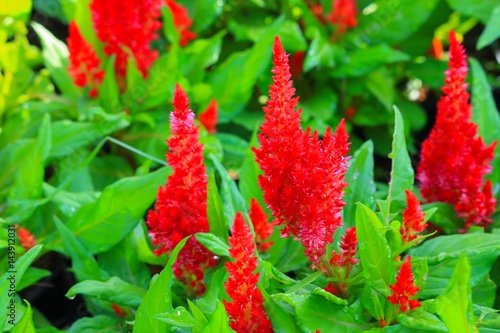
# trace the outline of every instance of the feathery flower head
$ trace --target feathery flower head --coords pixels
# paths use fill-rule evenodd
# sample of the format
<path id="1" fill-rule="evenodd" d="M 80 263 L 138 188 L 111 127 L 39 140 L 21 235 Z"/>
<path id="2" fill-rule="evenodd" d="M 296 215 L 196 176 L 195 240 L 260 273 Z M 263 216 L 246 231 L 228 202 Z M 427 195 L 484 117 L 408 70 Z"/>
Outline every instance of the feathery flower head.
<path id="1" fill-rule="evenodd" d="M 478 225 L 485 226 L 491 222 L 491 214 L 495 211 L 496 201 L 492 193 L 490 181 L 484 181 L 484 176 L 491 171 L 490 161 L 492 160 L 496 142 L 487 147 L 478 133 L 477 125 L 471 122 L 471 107 L 469 103 L 469 95 L 466 90 L 467 86 L 465 79 L 468 71 L 464 47 L 457 41 L 455 33 L 450 31 L 450 52 L 449 68 L 445 73 L 445 85 L 442 89 L 443 93 L 437 105 L 438 110 L 435 124 L 428 138 L 423 142 L 421 152 L 421 161 L 417 171 L 417 177 L 423 198 L 428 202 L 434 202 L 439 201 L 448 203 L 454 206 L 457 214 L 465 220 L 465 231 L 472 225 Z"/>
<path id="2" fill-rule="evenodd" d="M 203 146 L 198 142 L 199 134 L 199 128 L 194 126 L 194 114 L 189 108 L 189 101 L 187 95 L 177 84 L 174 93 L 173 103 L 174 109 L 170 116 L 171 136 L 168 140 L 169 151 L 167 155 L 167 161 L 173 170 L 173 174 L 169 176 L 165 187 L 159 187 L 155 210 L 150 210 L 148 216 L 147 223 L 150 228 L 150 235 L 155 246 L 161 246 L 154 251 L 158 255 L 172 251 L 177 244 L 184 238 L 195 233 L 209 231 L 207 216 L 207 180 L 206 171 L 203 161 Z M 205 288 L 203 281 L 204 271 L 208 268 L 215 265 L 216 261 L 213 254 L 199 243 L 195 237 L 191 237 L 179 254 L 178 258 L 173 267 L 176 277 L 191 288 L 198 295 L 202 294 Z"/>
<path id="3" fill-rule="evenodd" d="M 209 134 L 212 134 L 217 132 L 216 128 L 218 115 L 217 108 L 216 100 L 212 99 L 206 110 L 200 113 L 198 117 L 200 122 L 205 128 Z"/>
<path id="4" fill-rule="evenodd" d="M 405 190 L 407 202 L 407 207 L 403 213 L 403 222 L 401 228 L 401 233 L 403 244 L 406 244 L 418 237 L 416 234 L 422 232 L 428 224 L 424 223 L 425 215 L 422 211 L 420 203 L 414 194 L 409 190 Z"/>
<path id="5" fill-rule="evenodd" d="M 356 26 L 358 22 L 356 17 L 358 12 L 355 0 L 332 0 L 332 12 L 327 15 L 327 20 L 335 26 L 336 26 L 336 35 L 343 35 L 348 29 Z"/>
<path id="6" fill-rule="evenodd" d="M 343 191 L 346 186 L 344 178 L 347 167 L 348 137 L 344 120 L 340 124 L 334 134 L 328 127 L 321 141 L 316 131 L 312 134 L 309 128 L 305 133 L 300 126 L 300 118 L 301 110 L 296 110 L 299 97 L 293 97 L 295 90 L 292 86 L 290 70 L 287 56 L 278 37 L 276 37 L 274 47 L 273 83 L 270 87 L 269 94 L 270 98 L 264 107 L 265 120 L 260 129 L 259 138 L 260 148 L 253 148 L 257 161 L 264 174 L 259 176 L 259 184 L 264 192 L 264 200 L 272 212 L 277 224 L 285 225 L 281 236 L 292 235 L 299 239 L 305 248 L 305 253 L 314 264 L 319 264 L 319 257 L 325 253 L 326 247 L 332 240 L 334 232 L 341 223 L 341 209 L 345 204 L 342 199 Z"/>
<path id="7" fill-rule="evenodd" d="M 411 260 L 410 256 L 407 256 L 400 269 L 398 274 L 396 278 L 396 283 L 389 286 L 392 291 L 392 295 L 388 296 L 387 299 L 393 304 L 399 304 L 400 311 L 404 312 L 410 309 L 412 310 L 422 305 L 418 300 L 410 300 L 411 297 L 415 296 L 420 289 L 414 283 L 414 279 L 413 274 L 411 268 Z"/>
<path id="8" fill-rule="evenodd" d="M 27 251 L 34 247 L 37 243 L 37 242 L 36 238 L 32 235 L 30 231 L 22 227 L 17 230 L 17 234 L 19 239 L 20 245 Z"/>
<path id="9" fill-rule="evenodd" d="M 253 237 L 248 226 L 244 222 L 244 218 L 242 214 L 238 212 L 235 216 L 234 222 L 229 239 L 230 249 L 230 255 L 235 261 L 226 263 L 226 268 L 230 275 L 228 281 L 224 283 L 228 296 L 233 300 L 230 302 L 223 300 L 224 305 L 230 319 L 230 327 L 238 333 L 262 333 L 273 332 L 273 328 L 263 305 L 263 299 L 261 294 L 257 287 L 260 274 L 254 272 L 257 267 L 257 258 L 255 255 Z"/>
<path id="10" fill-rule="evenodd" d="M 135 59 L 138 68 L 141 72 L 144 78 L 147 76 L 147 71 L 158 56 L 158 51 L 150 49 L 150 43 L 154 40 L 158 38 L 157 30 L 161 27 L 161 23 L 158 19 L 160 16 L 161 0 L 145 0 L 141 1 L 125 0 L 92 0 L 90 7 L 94 28 L 100 41 L 104 44 L 104 51 L 107 56 L 116 55 L 115 68 L 120 88 L 124 91 L 127 64 L 131 56 Z"/>
<path id="11" fill-rule="evenodd" d="M 337 266 L 345 266 L 349 264 L 353 265 L 357 264 L 359 260 L 355 258 L 357 247 L 356 227 L 346 229 L 345 235 L 342 238 L 340 246 L 340 254 L 333 252 L 330 261 L 332 265 Z"/>
<path id="12" fill-rule="evenodd" d="M 268 250 L 273 243 L 274 242 L 267 242 L 273 231 L 273 227 L 271 223 L 268 222 L 268 217 L 264 210 L 254 198 L 252 198 L 250 203 L 250 207 L 249 216 L 254 228 L 257 247 L 259 252 L 264 252 Z"/>
<path id="13" fill-rule="evenodd" d="M 89 93 L 90 97 L 96 97 L 98 93 L 97 89 L 101 83 L 104 75 L 104 71 L 99 69 L 100 65 L 100 60 L 97 55 L 91 44 L 86 41 L 82 35 L 75 21 L 71 21 L 69 27 L 69 35 L 67 41 L 69 53 L 69 65 L 68 70 L 74 81 L 75 85 L 81 88 L 88 86 L 90 87 Z"/>
<path id="14" fill-rule="evenodd" d="M 165 0 L 166 4 L 171 11 L 174 22 L 173 22 L 176 29 L 180 35 L 180 45 L 183 47 L 187 46 L 189 42 L 197 37 L 196 33 L 189 31 L 193 21 L 189 18 L 187 9 L 173 0 Z"/>

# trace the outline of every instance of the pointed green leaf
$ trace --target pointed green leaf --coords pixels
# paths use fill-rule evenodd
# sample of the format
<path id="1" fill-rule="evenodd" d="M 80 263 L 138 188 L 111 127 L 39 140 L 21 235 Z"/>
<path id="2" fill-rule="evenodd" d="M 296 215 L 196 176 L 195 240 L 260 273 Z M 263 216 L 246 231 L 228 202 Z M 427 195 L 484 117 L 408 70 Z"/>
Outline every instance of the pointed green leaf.
<path id="1" fill-rule="evenodd" d="M 219 237 L 223 240 L 227 240 L 228 236 L 228 220 L 224 214 L 224 210 L 221 198 L 215 181 L 215 177 L 213 171 L 210 171 L 208 179 L 207 210 L 207 215 L 209 223 L 210 228 L 210 232 Z"/>
<path id="2" fill-rule="evenodd" d="M 11 333 L 36 333 L 37 331 L 34 324 L 33 319 L 33 312 L 30 303 L 25 300 L 27 306 L 26 310 L 24 314 L 17 324 L 12 328 Z"/>

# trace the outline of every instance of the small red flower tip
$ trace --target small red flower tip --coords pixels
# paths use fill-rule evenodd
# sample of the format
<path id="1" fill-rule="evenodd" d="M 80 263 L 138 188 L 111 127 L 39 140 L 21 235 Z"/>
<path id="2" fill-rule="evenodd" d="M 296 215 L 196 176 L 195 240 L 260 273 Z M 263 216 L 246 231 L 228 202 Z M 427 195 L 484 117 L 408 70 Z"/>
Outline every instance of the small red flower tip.
<path id="1" fill-rule="evenodd" d="M 421 232 L 426 228 L 427 224 L 424 223 L 425 215 L 420 207 L 420 203 L 414 194 L 410 190 L 405 190 L 407 202 L 407 207 L 403 213 L 403 222 L 401 228 L 401 233 L 403 244 L 407 244 L 414 239 L 417 238 L 417 234 Z"/>
<path id="2" fill-rule="evenodd" d="M 172 251 L 177 244 L 185 237 L 201 232 L 209 232 L 207 216 L 207 179 L 205 166 L 203 162 L 203 146 L 198 142 L 199 136 L 199 128 L 194 126 L 194 114 L 189 108 L 189 101 L 187 95 L 180 86 L 175 85 L 173 101 L 174 111 L 170 114 L 171 136 L 167 141 L 169 148 L 167 158 L 168 164 L 173 168 L 173 173 L 169 176 L 165 187 L 159 187 L 155 209 L 149 211 L 147 222 L 150 229 L 150 234 L 154 246 L 161 246 L 154 251 L 158 255 Z M 205 270 L 215 265 L 216 260 L 213 254 L 199 243 L 195 237 L 191 237 L 181 251 L 173 268 L 175 276 L 188 287 L 188 291 L 200 295 L 204 292 L 205 288 L 203 280 Z"/>
<path id="3" fill-rule="evenodd" d="M 148 69 L 157 58 L 160 53 L 150 48 L 150 43 L 159 37 L 157 32 L 161 25 L 159 18 L 161 14 L 160 9 L 162 5 L 162 0 L 145 0 L 141 1 L 125 0 L 91 0 L 90 7 L 94 30 L 96 31 L 98 39 L 104 44 L 104 52 L 107 56 L 116 55 L 115 66 L 117 80 L 122 91 L 125 90 L 127 65 L 130 57 L 133 56 L 142 75 L 146 78 Z"/>
<path id="4" fill-rule="evenodd" d="M 381 328 L 386 327 L 388 325 L 386 321 L 384 319 L 380 319 L 379 322 Z"/>
<path id="5" fill-rule="evenodd" d="M 407 256 L 400 269 L 395 284 L 389 286 L 392 291 L 392 295 L 388 296 L 387 299 L 393 304 L 399 304 L 400 311 L 405 312 L 409 310 L 412 310 L 422 305 L 418 300 L 410 300 L 411 297 L 415 296 L 420 289 L 414 285 L 414 279 L 413 274 L 411 268 L 411 260 L 410 256 Z"/>
<path id="6" fill-rule="evenodd" d="M 312 3 L 308 5 L 311 12 L 322 25 L 325 25 L 326 23 L 325 17 L 323 15 L 323 8 L 321 4 L 314 4 Z"/>
<path id="7" fill-rule="evenodd" d="M 320 265 L 319 257 L 325 254 L 327 244 L 331 243 L 335 230 L 342 224 L 341 211 L 345 204 L 342 199 L 344 189 L 347 185 L 344 180 L 348 159 L 346 155 L 349 148 L 348 137 L 344 121 L 341 121 L 334 134 L 329 127 L 320 141 L 317 132 L 313 133 L 308 129 L 305 133 L 300 126 L 300 110 L 296 110 L 299 97 L 294 97 L 295 90 L 292 85 L 288 58 L 278 37 L 276 37 L 273 52 L 273 83 L 269 89 L 269 99 L 263 109 L 265 113 L 265 120 L 260 129 L 259 138 L 260 148 L 252 148 L 263 173 L 259 178 L 259 184 L 264 193 L 264 201 L 271 210 L 277 225 L 284 225 L 282 236 L 292 235 L 299 239 L 305 248 L 305 253 L 313 264 Z"/>
<path id="8" fill-rule="evenodd" d="M 180 36 L 180 45 L 183 47 L 187 46 L 189 42 L 197 37 L 196 33 L 189 31 L 193 21 L 189 18 L 187 9 L 173 0 L 165 0 L 165 2 L 172 14 L 175 28 L 179 32 Z"/>
<path id="9" fill-rule="evenodd" d="M 216 100 L 214 99 L 213 98 L 207 108 L 203 112 L 199 114 L 198 118 L 201 123 L 205 128 L 209 134 L 212 134 L 217 132 L 216 128 L 218 115 L 217 108 Z"/>
<path id="10" fill-rule="evenodd" d="M 89 96 L 94 98 L 98 95 L 97 90 L 103 79 L 104 71 L 99 69 L 100 65 L 100 60 L 97 55 L 91 44 L 86 41 L 82 35 L 75 21 L 71 21 L 69 27 L 69 36 L 67 40 L 69 54 L 69 65 L 68 70 L 74 81 L 75 85 L 81 88 L 88 86 L 90 87 Z"/>
<path id="11" fill-rule="evenodd" d="M 290 61 L 290 70 L 292 79 L 296 79 L 300 78 L 303 72 L 303 65 L 305 56 L 305 52 L 303 51 L 298 51 L 291 56 Z"/>
<path id="12" fill-rule="evenodd" d="M 354 258 L 356 254 L 357 246 L 356 227 L 346 229 L 345 236 L 342 236 L 342 240 L 340 246 L 341 251 L 340 255 L 334 252 L 332 256 L 330 261 L 332 265 L 339 266 L 353 265 L 357 264 L 359 260 Z"/>
<path id="13" fill-rule="evenodd" d="M 354 117 L 356 113 L 356 110 L 354 106 L 349 106 L 345 111 L 345 113 L 346 117 L 350 119 Z"/>
<path id="14" fill-rule="evenodd" d="M 445 73 L 445 85 L 442 89 L 443 93 L 438 103 L 436 122 L 427 139 L 423 142 L 421 152 L 421 162 L 417 169 L 417 177 L 422 196 L 427 202 L 445 202 L 454 206 L 457 214 L 465 220 L 465 231 L 472 225 L 485 226 L 491 222 L 491 216 L 496 208 L 496 201 L 492 194 L 491 187 L 485 180 L 485 175 L 491 171 L 490 163 L 494 156 L 496 141 L 487 147 L 478 133 L 477 125 L 471 122 L 472 115 L 465 79 L 468 71 L 464 47 L 457 41 L 455 33 L 451 31 L 448 69 Z"/>
<path id="15" fill-rule="evenodd" d="M 250 204 L 250 208 L 249 215 L 252 222 L 254 228 L 257 247 L 259 252 L 265 252 L 269 249 L 273 242 L 266 242 L 269 238 L 273 232 L 273 228 L 272 224 L 268 222 L 268 217 L 264 210 L 254 198 L 252 198 Z"/>
<path id="16" fill-rule="evenodd" d="M 336 27 L 336 35 L 342 35 L 350 28 L 357 26 L 358 22 L 356 17 L 357 17 L 358 12 L 355 0 L 332 0 L 332 12 L 326 16 L 327 20 L 331 23 Z"/>
<path id="17" fill-rule="evenodd" d="M 257 267 L 257 259 L 255 254 L 253 238 L 249 228 L 244 222 L 244 218 L 242 214 L 238 212 L 235 216 L 234 222 L 229 239 L 230 248 L 229 252 L 231 257 L 234 261 L 225 263 L 226 268 L 229 273 L 229 279 L 224 284 L 228 295 L 232 301 L 222 300 L 230 319 L 230 327 L 238 333 L 261 333 L 274 332 L 270 321 L 265 311 L 263 304 L 263 298 L 257 286 L 259 278 L 259 273 L 253 273 Z"/>
<path id="18" fill-rule="evenodd" d="M 27 251 L 34 247 L 37 243 L 37 241 L 35 237 L 31 234 L 29 230 L 26 229 L 21 227 L 17 231 L 18 236 L 20 244 L 23 248 Z"/>
<path id="19" fill-rule="evenodd" d="M 125 318 L 127 314 L 126 313 L 121 307 L 114 303 L 112 303 L 112 308 L 116 315 L 122 318 Z"/>
<path id="20" fill-rule="evenodd" d="M 444 54 L 443 47 L 441 39 L 434 37 L 432 41 L 431 46 L 428 53 L 429 53 L 430 56 L 438 60 L 440 60 L 442 59 Z"/>

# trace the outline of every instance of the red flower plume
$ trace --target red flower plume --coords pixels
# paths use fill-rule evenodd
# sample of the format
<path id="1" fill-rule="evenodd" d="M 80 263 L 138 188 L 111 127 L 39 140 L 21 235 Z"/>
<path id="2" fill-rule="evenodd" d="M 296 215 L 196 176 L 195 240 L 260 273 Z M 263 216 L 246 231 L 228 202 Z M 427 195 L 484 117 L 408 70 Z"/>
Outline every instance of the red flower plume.
<path id="1" fill-rule="evenodd" d="M 218 116 L 216 100 L 212 99 L 206 110 L 201 113 L 200 113 L 198 117 L 200 122 L 206 129 L 208 133 L 212 134 L 217 132 L 216 128 L 217 122 L 217 116 Z"/>
<path id="2" fill-rule="evenodd" d="M 90 7 L 94 28 L 100 41 L 104 43 L 104 51 L 108 56 L 116 55 L 115 67 L 118 81 L 121 89 L 125 89 L 125 79 L 128 60 L 133 56 L 142 75 L 146 78 L 148 69 L 158 56 L 158 51 L 152 50 L 149 43 L 158 38 L 157 30 L 161 27 L 161 23 L 158 19 L 160 16 L 161 0 L 145 0 L 141 1 L 125 0 L 92 0 Z"/>
<path id="3" fill-rule="evenodd" d="M 358 13 L 356 4 L 356 0 L 332 0 L 332 12 L 326 16 L 329 22 L 336 26 L 336 34 L 341 35 L 345 33 L 348 29 L 356 26 L 358 22 L 356 17 Z"/>
<path id="4" fill-rule="evenodd" d="M 17 231 L 18 236 L 20 244 L 23 248 L 27 251 L 34 247 L 37 243 L 37 241 L 35 237 L 30 232 L 30 231 L 24 228 L 19 228 Z"/>
<path id="5" fill-rule="evenodd" d="M 346 229 L 345 236 L 342 236 L 342 240 L 340 246 L 340 254 L 333 252 L 330 261 L 333 266 L 339 266 L 354 265 L 358 263 L 358 259 L 354 258 L 356 254 L 357 248 L 356 227 Z"/>
<path id="6" fill-rule="evenodd" d="M 407 256 L 404 261 L 396 278 L 396 283 L 389 286 L 392 291 L 392 295 L 388 296 L 387 299 L 393 304 L 400 304 L 400 311 L 404 312 L 410 309 L 412 310 L 422 305 L 418 300 L 410 300 L 411 297 L 415 296 L 420 289 L 414 285 L 414 279 L 413 274 L 411 268 L 411 260 L 410 256 Z"/>
<path id="7" fill-rule="evenodd" d="M 465 80 L 468 71 L 465 52 L 464 48 L 457 40 L 453 30 L 450 34 L 450 55 L 449 68 L 446 72 L 445 85 L 442 89 L 443 93 L 439 101 L 436 122 L 428 138 L 423 142 L 421 152 L 421 161 L 417 171 L 417 175 L 422 196 L 429 202 L 444 202 L 454 205 L 457 214 L 465 220 L 465 230 L 472 225 L 479 225 L 484 226 L 491 222 L 491 214 L 495 211 L 496 201 L 493 196 L 490 181 L 484 181 L 484 176 L 492 170 L 489 164 L 492 159 L 496 142 L 487 147 L 478 133 L 477 125 L 471 122 L 472 115 Z"/>
<path id="8" fill-rule="evenodd" d="M 257 245 L 259 252 L 264 252 L 268 250 L 272 244 L 272 242 L 266 242 L 271 235 L 273 231 L 273 226 L 268 221 L 268 217 L 267 215 L 257 201 L 253 198 L 251 199 L 249 215 L 254 228 L 256 240 Z"/>
<path id="9" fill-rule="evenodd" d="M 154 245 L 160 245 L 160 249 L 154 250 L 157 255 L 171 251 L 185 237 L 196 233 L 209 231 L 207 216 L 207 180 L 206 171 L 203 161 L 203 145 L 198 143 L 199 135 L 199 128 L 194 126 L 194 114 L 189 108 L 189 101 L 187 95 L 177 84 L 174 93 L 173 103 L 174 109 L 170 116 L 171 136 L 168 141 L 169 151 L 167 155 L 167 161 L 173 169 L 173 174 L 169 176 L 165 187 L 159 187 L 155 210 L 149 211 L 147 222 Z M 202 294 L 205 289 L 203 278 L 205 269 L 216 264 L 213 254 L 200 244 L 195 238 L 191 237 L 180 253 L 173 267 L 176 277 L 187 285 L 198 295 Z"/>
<path id="10" fill-rule="evenodd" d="M 416 238 L 418 238 L 416 234 L 422 232 L 426 228 L 426 224 L 424 222 L 425 214 L 423 213 L 418 200 L 414 194 L 410 191 L 406 190 L 407 207 L 403 213 L 403 222 L 401 228 L 401 233 L 403 244 L 406 244 Z"/>
<path id="11" fill-rule="evenodd" d="M 173 0 L 165 0 L 166 3 L 172 14 L 174 21 L 174 25 L 180 35 L 180 45 L 183 47 L 187 46 L 190 40 L 197 38 L 197 34 L 188 30 L 192 24 L 192 20 L 189 18 L 187 9 Z"/>
<path id="12" fill-rule="evenodd" d="M 230 248 L 230 256 L 236 261 L 226 263 L 226 268 L 230 275 L 225 287 L 228 295 L 232 300 L 231 302 L 223 301 L 225 307 L 229 316 L 231 328 L 238 333 L 259 333 L 274 332 L 271 324 L 263 306 L 263 299 L 261 294 L 257 287 L 259 277 L 259 273 L 253 273 L 257 267 L 257 259 L 255 255 L 253 238 L 249 228 L 244 222 L 244 217 L 240 212 L 235 215 L 231 238 L 229 238 Z"/>
<path id="13" fill-rule="evenodd" d="M 104 75 L 104 71 L 99 69 L 100 65 L 100 60 L 97 55 L 91 44 L 86 41 L 82 35 L 77 25 L 74 21 L 71 21 L 69 27 L 69 36 L 67 40 L 68 48 L 70 54 L 69 59 L 70 64 L 68 70 L 74 81 L 77 86 L 82 88 L 88 86 L 90 87 L 89 95 L 92 97 L 96 97 L 98 93 L 97 89 L 101 83 Z"/>
<path id="14" fill-rule="evenodd" d="M 278 37 L 276 37 L 274 48 L 273 84 L 269 91 L 270 98 L 263 109 L 265 113 L 265 121 L 262 125 L 259 136 L 260 148 L 253 148 L 256 159 L 264 174 L 259 177 L 259 184 L 264 192 L 264 200 L 272 212 L 277 224 L 284 224 L 282 235 L 292 234 L 300 240 L 305 249 L 305 253 L 314 264 L 319 264 L 319 257 L 325 253 L 326 245 L 332 242 L 333 233 L 341 223 L 341 210 L 345 203 L 342 199 L 343 191 L 347 184 L 343 181 L 347 166 L 348 138 L 344 120 L 340 123 L 334 135 L 328 127 L 322 141 L 318 139 L 318 132 L 312 134 L 309 128 L 305 133 L 300 126 L 300 118 L 301 110 L 296 110 L 299 97 L 293 97 L 295 90 L 292 85 L 287 56 Z"/>

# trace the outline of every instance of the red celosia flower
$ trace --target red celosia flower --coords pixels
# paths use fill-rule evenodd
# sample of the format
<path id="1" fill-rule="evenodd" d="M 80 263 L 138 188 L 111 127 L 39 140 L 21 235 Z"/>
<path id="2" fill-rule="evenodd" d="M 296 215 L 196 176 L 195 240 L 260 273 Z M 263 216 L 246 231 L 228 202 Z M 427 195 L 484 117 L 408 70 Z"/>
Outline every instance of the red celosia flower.
<path id="1" fill-rule="evenodd" d="M 82 35 L 77 25 L 74 21 L 71 21 L 69 27 L 69 36 L 67 40 L 68 48 L 70 54 L 69 59 L 70 64 L 68 70 L 74 81 L 77 86 L 82 88 L 88 86 L 90 87 L 89 95 L 92 97 L 97 97 L 97 89 L 102 81 L 104 75 L 104 71 L 99 69 L 100 64 L 100 60 L 97 55 L 91 44 L 86 41 Z"/>
<path id="2" fill-rule="evenodd" d="M 262 295 L 256 286 L 259 279 L 259 273 L 253 273 L 257 267 L 257 259 L 255 255 L 253 238 L 249 228 L 244 222 L 244 216 L 240 213 L 236 213 L 232 230 L 232 234 L 229 238 L 230 250 L 230 255 L 235 261 L 226 263 L 225 266 L 230 275 L 228 281 L 224 283 L 228 296 L 233 300 L 229 302 L 222 300 L 229 316 L 231 328 L 238 333 L 257 333 L 274 332 L 270 321 L 265 311 Z"/>
<path id="3" fill-rule="evenodd" d="M 157 30 L 161 27 L 161 23 L 158 19 L 160 16 L 161 0 L 145 0 L 141 1 L 125 0 L 92 0 L 90 7 L 94 28 L 97 33 L 97 37 L 104 43 L 104 51 L 108 56 L 116 55 L 115 67 L 117 76 L 117 80 L 121 89 L 125 90 L 125 80 L 128 60 L 133 56 L 142 75 L 146 78 L 148 69 L 158 56 L 158 51 L 152 50 L 149 43 L 158 38 Z"/>
<path id="4" fill-rule="evenodd" d="M 20 243 L 21 246 L 27 251 L 34 247 L 37 243 L 37 241 L 35 237 L 31 234 L 29 230 L 26 229 L 21 227 L 17 231 L 18 236 Z"/>
<path id="5" fill-rule="evenodd" d="M 257 245 L 259 252 L 264 252 L 268 250 L 272 244 L 272 242 L 266 242 L 271 235 L 273 231 L 273 226 L 268 221 L 268 217 L 267 215 L 257 201 L 253 198 L 251 199 L 249 215 L 254 228 L 256 240 Z"/>
<path id="6" fill-rule="evenodd" d="M 189 108 L 189 103 L 187 95 L 177 84 L 174 91 L 173 105 L 174 109 L 170 116 L 171 136 L 167 142 L 169 147 L 167 158 L 169 164 L 173 169 L 173 174 L 169 176 L 165 187 L 159 187 L 155 211 L 150 210 L 147 221 L 154 246 L 160 245 L 160 249 L 154 250 L 157 255 L 170 251 L 185 237 L 200 232 L 209 232 L 207 217 L 207 179 L 205 167 L 203 163 L 203 145 L 198 143 L 199 133 L 199 128 L 194 126 L 194 114 Z M 204 292 L 203 276 L 205 269 L 216 264 L 213 254 L 200 244 L 195 237 L 191 237 L 181 251 L 173 268 L 177 278 L 191 287 L 194 292 L 199 295 Z"/>
<path id="7" fill-rule="evenodd" d="M 264 192 L 264 200 L 272 212 L 277 224 L 284 224 L 283 236 L 291 234 L 300 239 L 305 249 L 305 253 L 314 264 L 319 264 L 319 257 L 325 253 L 326 245 L 332 242 L 333 233 L 341 223 L 341 210 L 344 205 L 342 198 L 343 191 L 347 184 L 343 181 L 347 166 L 348 138 L 344 120 L 339 125 L 334 135 L 328 127 L 322 141 L 318 139 L 318 133 L 311 134 L 309 128 L 305 133 L 300 126 L 300 110 L 296 110 L 299 97 L 293 97 L 295 90 L 292 85 L 287 56 L 279 40 L 276 36 L 274 48 L 274 67 L 272 71 L 275 75 L 269 92 L 270 98 L 263 109 L 265 113 L 265 121 L 262 125 L 259 136 L 260 148 L 253 148 L 256 159 L 265 175 L 259 176 L 259 184 Z"/>
<path id="8" fill-rule="evenodd" d="M 353 118 L 354 117 L 356 113 L 356 108 L 352 105 L 348 107 L 345 111 L 345 113 L 346 117 L 351 118 Z"/>
<path id="9" fill-rule="evenodd" d="M 127 314 L 121 307 L 114 303 L 112 303 L 112 308 L 116 315 L 122 318 L 125 318 Z"/>
<path id="10" fill-rule="evenodd" d="M 358 13 L 356 4 L 356 0 L 332 0 L 332 12 L 327 15 L 327 19 L 334 25 L 336 26 L 336 34 L 341 35 L 345 33 L 348 29 L 356 26 L 358 22 L 356 17 Z"/>
<path id="11" fill-rule="evenodd" d="M 411 260 L 410 256 L 407 256 L 400 269 L 397 277 L 396 278 L 396 283 L 389 286 L 392 291 L 392 295 L 391 295 L 386 298 L 393 304 L 398 304 L 400 305 L 399 309 L 403 312 L 407 311 L 408 309 L 412 310 L 422 305 L 418 300 L 410 300 L 411 296 L 412 298 L 421 289 L 414 285 L 414 279 L 413 274 L 411 268 Z"/>
<path id="12" fill-rule="evenodd" d="M 418 238 L 416 234 L 422 232 L 426 228 L 426 224 L 424 222 L 425 215 L 420 207 L 420 203 L 414 194 L 410 191 L 406 190 L 407 207 L 403 213 L 403 222 L 401 228 L 401 233 L 403 244 L 406 244 L 416 238 Z"/>
<path id="13" fill-rule="evenodd" d="M 175 28 L 176 28 L 180 35 L 180 45 L 183 47 L 187 45 L 189 41 L 197 37 L 196 33 L 189 31 L 193 21 L 189 18 L 187 9 L 181 5 L 180 5 L 173 0 L 165 0 L 166 3 L 172 14 Z"/>
<path id="14" fill-rule="evenodd" d="M 291 56 L 290 61 L 290 70 L 292 79 L 299 79 L 303 72 L 303 65 L 305 56 L 305 52 L 303 51 L 299 51 L 297 52 Z"/>
<path id="15" fill-rule="evenodd" d="M 345 236 L 342 236 L 342 240 L 340 246 L 340 254 L 333 252 L 330 261 L 332 265 L 337 266 L 345 266 L 348 264 L 354 265 L 358 263 L 359 260 L 354 258 L 356 254 L 357 243 L 356 232 L 356 227 L 346 229 Z"/>
<path id="16" fill-rule="evenodd" d="M 312 13 L 318 20 L 322 25 L 326 25 L 326 21 L 323 15 L 323 8 L 321 4 L 311 3 L 309 3 L 308 6 Z"/>
<path id="17" fill-rule="evenodd" d="M 423 197 L 429 202 L 444 202 L 454 205 L 458 215 L 465 219 L 465 230 L 472 225 L 479 225 L 484 226 L 491 222 L 491 214 L 495 211 L 496 201 L 492 193 L 490 181 L 484 182 L 484 176 L 492 170 L 489 164 L 493 157 L 496 142 L 489 146 L 485 145 L 482 138 L 478 135 L 477 125 L 471 122 L 471 107 L 469 103 L 469 95 L 466 90 L 467 85 L 465 79 L 468 71 L 464 47 L 457 40 L 453 31 L 450 34 L 450 55 L 449 68 L 446 72 L 445 85 L 442 89 L 443 93 L 439 101 L 436 122 L 428 138 L 423 142 L 421 152 L 421 162 L 418 168 L 417 177 L 420 182 L 420 189 Z"/>
<path id="18" fill-rule="evenodd" d="M 216 100 L 212 99 L 206 110 L 199 114 L 198 118 L 201 123 L 206 129 L 208 133 L 212 134 L 217 132 L 216 128 L 218 115 L 217 108 Z"/>
<path id="19" fill-rule="evenodd" d="M 434 37 L 432 41 L 430 50 L 429 51 L 429 55 L 438 60 L 441 60 L 443 57 L 443 47 L 441 39 Z"/>

